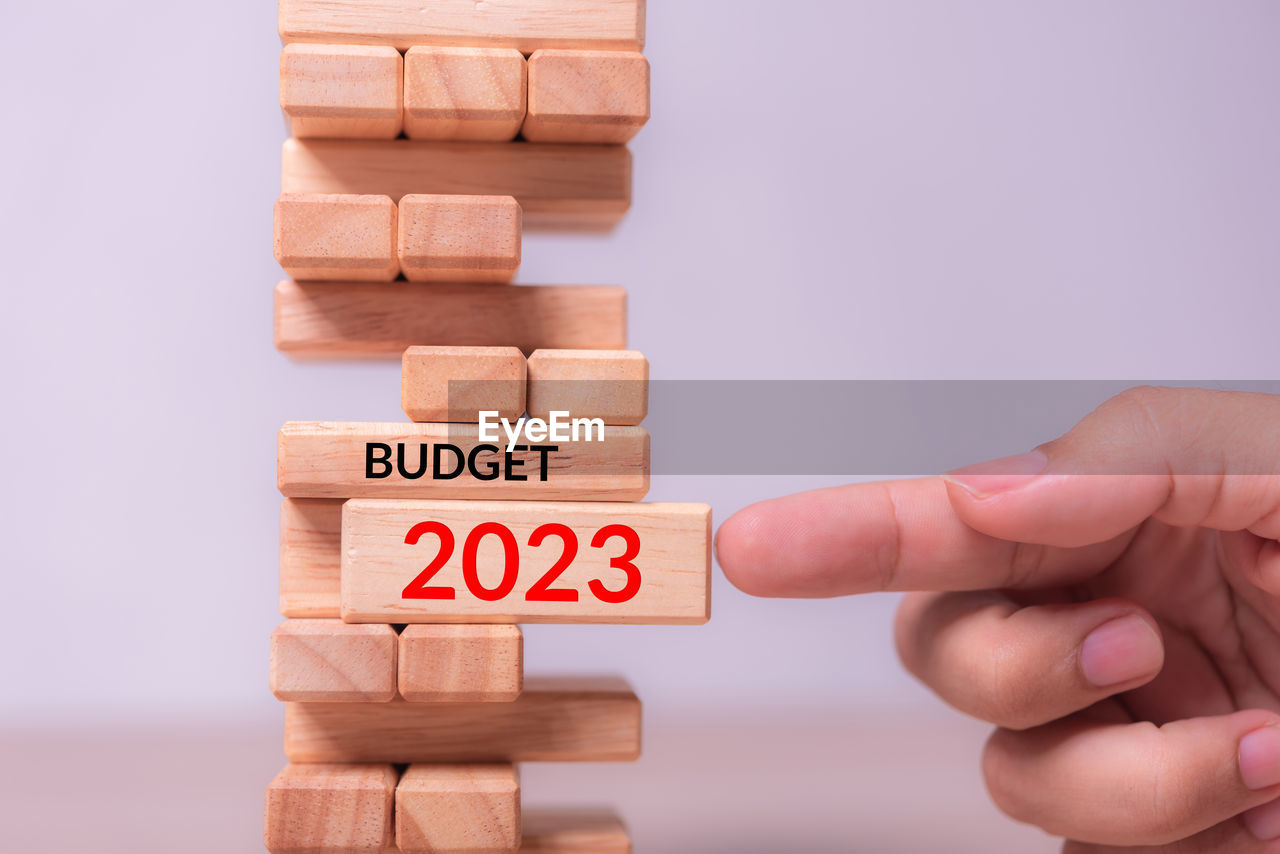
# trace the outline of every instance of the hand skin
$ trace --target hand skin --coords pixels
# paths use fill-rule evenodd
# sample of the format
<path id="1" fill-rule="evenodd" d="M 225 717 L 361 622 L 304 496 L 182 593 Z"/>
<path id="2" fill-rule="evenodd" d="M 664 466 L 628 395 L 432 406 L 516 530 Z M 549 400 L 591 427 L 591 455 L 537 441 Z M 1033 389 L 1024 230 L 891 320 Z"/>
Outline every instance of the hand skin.
<path id="1" fill-rule="evenodd" d="M 739 589 L 758 596 L 827 597 L 878 591 L 907 591 L 896 620 L 896 643 L 905 666 L 948 704 L 998 726 L 984 749 L 983 774 L 995 803 L 1010 816 L 1066 838 L 1068 854 L 1122 852 L 1280 854 L 1280 396 L 1187 389 L 1138 388 L 1110 400 L 1062 437 L 1032 452 L 926 479 L 852 485 L 803 493 L 751 505 L 724 522 L 717 535 L 716 552 L 725 574 Z"/>

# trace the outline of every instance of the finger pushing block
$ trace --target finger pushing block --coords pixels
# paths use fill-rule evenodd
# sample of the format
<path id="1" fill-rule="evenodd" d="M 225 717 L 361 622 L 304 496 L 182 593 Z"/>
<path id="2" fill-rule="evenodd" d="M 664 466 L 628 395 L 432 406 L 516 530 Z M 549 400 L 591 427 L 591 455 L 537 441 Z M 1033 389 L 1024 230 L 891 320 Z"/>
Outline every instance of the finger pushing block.
<path id="1" fill-rule="evenodd" d="M 282 49 L 280 70 L 280 103 L 294 136 L 300 138 L 396 138 L 401 131 L 403 71 L 401 54 L 390 46 L 291 44 Z"/>
<path id="2" fill-rule="evenodd" d="M 437 282 L 475 282 L 502 283 L 510 281 L 520 264 L 522 215 L 520 205 L 511 196 L 476 196 L 411 194 L 402 197 L 400 204 L 398 249 L 401 269 L 410 281 Z"/>
<path id="3" fill-rule="evenodd" d="M 274 246 L 276 259 L 292 278 L 300 280 L 388 281 L 395 279 L 399 271 L 396 249 L 397 208 L 389 197 L 373 195 L 319 194 L 283 194 L 276 202 L 274 214 Z"/>
<path id="4" fill-rule="evenodd" d="M 516 347 L 473 347 L 415 346 L 407 349 L 402 359 L 402 410 L 414 422 L 477 422 L 481 411 L 495 411 L 512 421 L 524 412 L 526 396 L 526 359 Z"/>
<path id="5" fill-rule="evenodd" d="M 642 54 L 630 52 L 546 49 L 535 52 L 528 61 L 529 86 L 527 112 L 521 135 L 531 142 L 592 143 L 625 143 L 633 137 L 648 120 L 650 113 L 648 61 Z"/>
<path id="6" fill-rule="evenodd" d="M 365 702 L 389 702 L 396 695 L 398 637 L 390 625 L 349 625 L 334 619 L 299 619 L 285 621 L 271 635 L 270 674 L 271 690 L 278 699 L 286 701 Z"/>
<path id="7" fill-rule="evenodd" d="M 527 408 L 531 416 L 548 420 L 551 411 L 568 412 L 572 417 L 599 418 L 607 425 L 638 425 L 647 415 L 649 366 L 646 358 L 639 351 L 542 349 L 531 354 L 527 363 L 528 389 Z"/>
<path id="8" fill-rule="evenodd" d="M 527 74 L 525 57 L 516 49 L 435 47 L 419 46 L 410 49 L 404 56 L 404 126 L 406 135 L 412 139 L 492 141 L 508 141 L 516 136 L 524 119 L 526 110 Z"/>
<path id="9" fill-rule="evenodd" d="M 315 764 L 311 765 L 288 765 L 270 784 L 266 793 L 264 843 L 270 854 L 381 854 L 394 844 L 393 806 L 397 775 L 392 765 L 349 765 Z"/>
<path id="10" fill-rule="evenodd" d="M 507 854 L 518 850 L 521 839 L 520 787 L 517 768 L 509 764 L 487 765 L 412 765 L 405 771 L 395 792 L 395 818 L 397 846 L 402 854 Z"/>
<path id="11" fill-rule="evenodd" d="M 510 702 L 518 698 L 523 686 L 522 632 L 515 625 L 411 625 L 400 634 L 400 651 L 398 656 L 399 692 L 409 702 Z"/>

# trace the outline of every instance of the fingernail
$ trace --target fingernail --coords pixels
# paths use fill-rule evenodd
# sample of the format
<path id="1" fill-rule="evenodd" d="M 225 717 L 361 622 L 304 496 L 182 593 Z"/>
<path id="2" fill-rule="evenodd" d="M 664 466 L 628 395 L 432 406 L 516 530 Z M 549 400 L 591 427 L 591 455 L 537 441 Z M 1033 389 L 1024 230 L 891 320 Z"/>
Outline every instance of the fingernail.
<path id="1" fill-rule="evenodd" d="M 1260 841 L 1268 841 L 1280 839 L 1280 799 L 1244 812 L 1242 818 L 1248 830 Z"/>
<path id="2" fill-rule="evenodd" d="M 1260 790 L 1280 785 L 1280 726 L 1267 726 L 1250 733 L 1242 738 L 1239 745 L 1239 761 L 1241 776 L 1246 787 L 1251 790 Z"/>
<path id="3" fill-rule="evenodd" d="M 1094 686 L 1106 688 L 1156 673 L 1163 661 L 1163 644 L 1159 635 L 1146 620 L 1135 614 L 1109 621 L 1091 632 L 1083 643 L 1080 655 L 1080 665 L 1085 678 Z"/>
<path id="4" fill-rule="evenodd" d="M 954 470 L 943 475 L 944 479 L 960 486 L 980 498 L 1010 491 L 1026 484 L 1047 467 L 1048 459 L 1042 451 L 1035 450 L 1030 452 L 980 463 Z"/>

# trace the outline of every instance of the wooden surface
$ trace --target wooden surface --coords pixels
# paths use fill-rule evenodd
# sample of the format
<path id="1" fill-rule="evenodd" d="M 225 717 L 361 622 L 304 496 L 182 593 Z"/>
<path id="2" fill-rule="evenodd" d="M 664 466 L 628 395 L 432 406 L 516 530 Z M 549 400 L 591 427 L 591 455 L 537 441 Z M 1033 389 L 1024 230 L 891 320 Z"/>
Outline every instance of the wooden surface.
<path id="1" fill-rule="evenodd" d="M 702 624 L 710 616 L 711 510 L 706 504 L 583 502 L 364 500 L 350 500 L 343 508 L 342 555 L 342 619 L 352 622 L 415 623 L 567 623 Z M 469 577 L 467 561 L 474 563 Z"/>
<path id="2" fill-rule="evenodd" d="M 401 130 L 404 101 L 402 91 L 404 77 L 402 56 L 393 48 L 386 46 L 295 44 L 282 49 L 280 68 L 280 103 L 294 136 L 318 138 L 396 138 Z"/>
<path id="3" fill-rule="evenodd" d="M 263 841 L 270 854 L 379 854 L 393 844 L 393 801 L 397 775 L 391 765 L 288 765 L 269 784 L 266 794 Z"/>
<path id="4" fill-rule="evenodd" d="M 400 267 L 407 279 L 414 282 L 469 282 L 506 283 L 513 278 L 521 262 L 522 213 L 519 205 L 512 196 L 406 194 L 400 201 L 398 247 Z"/>
<path id="5" fill-rule="evenodd" d="M 419 346 L 406 349 L 402 358 L 401 387 L 401 406 L 406 415 L 414 422 L 478 422 L 480 411 L 493 411 L 513 421 L 525 412 L 526 400 L 526 359 L 517 347 L 431 347 Z"/>
<path id="6" fill-rule="evenodd" d="M 410 139 L 437 140 L 509 141 L 516 136 L 525 118 L 527 99 L 527 67 L 525 57 L 516 49 L 417 46 L 408 50 L 404 57 L 404 131 Z"/>
<path id="7" fill-rule="evenodd" d="M 398 636 L 390 625 L 351 625 L 335 619 L 292 619 L 278 626 L 271 635 L 270 652 L 270 685 L 273 694 L 282 701 L 356 702 L 388 702 L 396 696 Z"/>
<path id="8" fill-rule="evenodd" d="M 343 499 L 285 499 L 281 504 L 279 574 L 279 608 L 282 615 L 289 618 L 337 618 L 340 614 L 341 511 Z"/>
<path id="9" fill-rule="evenodd" d="M 631 854 L 632 849 L 626 826 L 612 810 L 604 809 L 563 808 L 557 809 L 544 808 L 525 811 L 523 822 L 523 841 L 520 850 L 523 854 Z"/>
<path id="10" fill-rule="evenodd" d="M 594 48 L 639 51 L 644 45 L 645 0 L 427 0 L 364 0 L 356 4 L 323 0 L 279 0 L 278 29 L 284 42 L 321 42 L 385 44 L 404 50 L 416 45 L 512 47 L 527 53 L 542 47 Z"/>
<path id="11" fill-rule="evenodd" d="M 446 764 L 442 765 L 410 765 L 403 774 L 395 793 L 396 844 L 401 854 L 514 854 L 521 844 L 521 796 L 518 770 L 510 764 Z"/>
<path id="12" fill-rule="evenodd" d="M 322 498 L 504 498 L 639 501 L 648 490 L 648 434 L 640 427 L 609 427 L 603 441 L 561 443 L 557 452 L 547 452 L 547 481 L 538 480 L 543 454 L 532 450 L 511 452 L 512 465 L 507 465 L 504 439 L 499 450 L 475 454 L 476 469 L 487 478 L 495 465 L 501 468 L 496 479 L 482 480 L 474 476 L 469 465 L 455 479 L 432 480 L 436 444 L 452 444 L 468 459 L 479 445 L 477 425 L 397 422 L 289 422 L 279 431 L 277 460 L 278 488 L 287 497 Z M 378 443 L 391 449 L 390 477 L 367 478 L 367 443 Z M 423 476 L 412 480 L 401 475 L 401 460 L 405 472 L 418 473 L 423 443 L 428 446 Z M 451 452 L 444 451 L 440 459 L 447 467 L 455 460 Z M 529 475 L 525 481 L 504 479 L 509 475 Z M 402 458 L 398 446 L 405 446 Z"/>
<path id="13" fill-rule="evenodd" d="M 536 51 L 528 60 L 529 87 L 526 119 L 521 132 L 524 139 L 540 143 L 624 143 L 630 141 L 650 117 L 649 64 L 642 54 L 635 52 L 557 50 Z"/>
<path id="14" fill-rule="evenodd" d="M 410 702 L 511 702 L 518 698 L 523 688 L 523 634 L 516 625 L 409 625 L 399 634 L 398 687 L 400 696 Z"/>
<path id="15" fill-rule="evenodd" d="M 400 358 L 405 349 L 413 345 L 515 346 L 527 354 L 539 348 L 621 348 L 626 346 L 626 292 L 615 286 L 528 286 L 432 283 L 427 284 L 301 283 L 285 279 L 275 287 L 275 345 L 292 356 L 316 358 Z"/>
<path id="16" fill-rule="evenodd" d="M 631 194 L 631 157 L 626 147 L 611 145 L 536 145 L 524 142 L 485 144 L 407 140 L 289 140 L 283 144 L 282 191 L 296 193 L 350 193 L 387 195 L 398 201 L 405 194 L 513 195 L 523 208 L 526 228 L 609 228 L 629 209 Z"/>
<path id="17" fill-rule="evenodd" d="M 274 252 L 276 260 L 292 278 L 300 280 L 390 281 L 397 277 L 399 270 L 396 242 L 397 228 L 397 208 L 389 197 L 377 195 L 287 194 L 280 195 L 274 207 Z"/>
<path id="18" fill-rule="evenodd" d="M 568 411 L 575 417 L 602 418 L 607 425 L 636 425 L 641 423 L 647 414 L 649 391 L 649 363 L 639 351 L 541 349 L 530 355 L 527 368 L 528 384 L 527 407 L 530 416 L 546 419 L 551 411 Z"/>
<path id="19" fill-rule="evenodd" d="M 528 678 L 520 698 L 510 703 L 466 703 L 430 704 L 395 701 L 385 704 L 285 703 L 284 751 L 292 762 L 387 762 L 400 763 L 564 761 L 632 761 L 640 755 L 641 703 L 623 681 L 614 679 Z"/>

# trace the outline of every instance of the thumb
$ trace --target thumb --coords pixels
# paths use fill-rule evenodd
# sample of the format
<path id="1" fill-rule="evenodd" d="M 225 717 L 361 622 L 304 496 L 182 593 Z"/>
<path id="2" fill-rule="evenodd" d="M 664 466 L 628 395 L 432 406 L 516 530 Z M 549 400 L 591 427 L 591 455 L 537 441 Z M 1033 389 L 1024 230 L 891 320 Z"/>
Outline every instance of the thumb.
<path id="1" fill-rule="evenodd" d="M 1266 539 L 1280 538 L 1280 396 L 1206 389 L 1134 388 L 1110 399 L 1065 434 L 1031 452 L 956 470 L 944 476 L 952 506 L 963 520 L 978 531 L 1007 540 L 1064 547 L 1080 546 L 1110 540 L 1150 518 L 1177 526 L 1205 526 L 1222 530 L 1248 530 Z"/>

